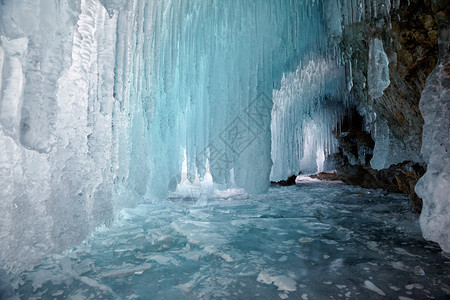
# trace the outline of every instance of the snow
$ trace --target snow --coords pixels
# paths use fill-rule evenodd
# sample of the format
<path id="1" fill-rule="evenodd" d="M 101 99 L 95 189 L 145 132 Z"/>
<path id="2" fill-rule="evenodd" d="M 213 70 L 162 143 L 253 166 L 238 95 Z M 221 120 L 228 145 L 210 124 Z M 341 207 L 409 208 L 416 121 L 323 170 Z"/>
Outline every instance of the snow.
<path id="1" fill-rule="evenodd" d="M 306 183 L 315 182 L 321 182 L 321 180 L 316 178 L 312 178 L 306 175 L 298 175 L 295 180 L 297 184 L 300 184 L 306 182 Z"/>

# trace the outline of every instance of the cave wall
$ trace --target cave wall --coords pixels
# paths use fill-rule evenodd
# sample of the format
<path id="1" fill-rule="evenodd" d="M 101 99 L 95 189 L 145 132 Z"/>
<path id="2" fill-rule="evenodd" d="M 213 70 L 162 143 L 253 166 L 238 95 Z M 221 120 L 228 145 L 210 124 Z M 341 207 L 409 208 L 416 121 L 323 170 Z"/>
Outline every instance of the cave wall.
<path id="1" fill-rule="evenodd" d="M 169 180 L 179 171 L 183 156 L 180 151 L 165 159 L 170 163 L 170 175 L 154 172 L 155 184 L 148 185 L 150 172 L 158 165 L 164 170 L 169 170 L 157 154 L 167 152 L 175 137 L 165 124 L 173 123 L 173 115 L 167 113 L 166 102 L 176 107 L 188 104 L 194 108 L 196 97 L 184 98 L 175 93 L 159 104 L 158 124 L 151 133 L 148 129 L 155 114 L 155 99 L 161 99 L 158 94 L 145 94 L 157 81 L 149 77 L 156 63 L 164 79 L 157 92 L 164 96 L 172 87 L 179 61 L 191 62 L 188 50 L 179 60 L 172 57 L 172 37 L 182 36 L 172 30 L 165 30 L 163 47 L 156 47 L 161 52 L 151 52 L 151 46 L 161 42 L 161 36 L 150 34 L 156 21 L 164 17 L 164 27 L 172 22 L 172 6 L 187 2 L 104 0 L 53 1 L 49 0 L 3 0 L 0 7 L 0 95 L 0 249 L 0 265 L 10 270 L 20 270 L 36 263 L 47 254 L 60 252 L 86 238 L 96 226 L 109 222 L 114 216 L 114 209 L 134 204 L 153 187 L 161 186 L 165 196 Z M 448 193 L 448 12 L 443 1 L 433 4 L 429 1 L 377 1 L 323 0 L 326 33 L 322 29 L 322 23 L 313 31 L 307 31 L 308 43 L 317 48 L 317 36 L 325 34 L 329 41 L 328 55 L 336 48 L 332 62 L 345 69 L 348 89 L 375 142 L 372 167 L 381 168 L 406 160 L 428 162 L 428 171 L 416 189 L 424 201 L 424 213 L 421 222 L 425 237 L 438 241 L 444 249 L 450 249 L 446 229 L 448 225 L 448 202 L 443 201 Z M 215 78 L 216 88 L 212 95 L 219 105 L 215 107 L 218 116 L 229 110 L 229 119 L 211 118 L 218 134 L 233 118 L 231 112 L 237 107 L 247 114 L 248 101 L 254 100 L 259 90 L 268 95 L 278 83 L 287 60 L 291 70 L 298 66 L 296 43 L 306 39 L 277 40 L 277 47 L 270 49 L 275 43 L 272 35 L 265 38 L 264 47 L 245 48 L 233 66 L 232 76 Z M 210 73 L 202 72 L 210 65 L 199 56 L 199 64 L 188 67 L 203 84 L 190 84 L 191 72 L 186 72 L 178 91 L 184 92 L 184 87 L 193 87 L 192 95 L 200 94 L 199 101 L 210 92 Z M 273 22 L 284 19 L 286 30 L 280 27 L 276 37 L 289 32 L 296 37 L 292 24 L 302 24 L 312 12 L 308 1 L 291 19 L 284 18 L 293 1 L 280 12 L 274 3 L 269 2 L 279 14 L 268 19 Z M 235 163 L 248 166 L 237 173 L 246 185 L 267 187 L 268 183 L 248 161 L 257 161 L 260 167 L 261 161 L 250 151 Z M 274 70 L 272 62 L 255 72 L 241 69 L 250 58 L 257 62 L 254 49 L 261 49 L 260 58 L 268 57 L 279 65 Z M 264 134 L 252 135 L 264 139 L 265 148 L 252 144 L 265 159 L 266 174 L 269 169 L 268 145 L 269 127 L 265 123 Z M 210 34 L 207 41 L 201 31 L 196 31 L 199 37 L 197 45 L 206 49 L 215 42 L 216 34 Z M 190 145 L 192 154 L 205 149 L 209 141 L 199 134 L 199 143 Z M 230 65 L 220 49 L 210 59 L 214 64 Z M 192 8 L 199 20 L 204 20 L 203 1 Z M 222 86 L 229 87 L 232 106 L 224 102 Z M 268 34 L 275 29 L 265 19 L 258 21 Z M 152 144 L 157 158 L 151 162 L 147 157 Z M 156 143 L 152 139 L 159 135 L 167 137 L 164 143 Z M 437 60 L 439 38 L 441 60 L 429 78 Z M 279 56 L 284 48 L 293 48 L 295 53 Z M 236 81 L 235 73 L 248 75 L 247 80 Z M 193 122 L 200 132 L 205 128 L 203 122 Z M 241 84 L 253 89 L 242 94 Z M 236 28 L 248 28 L 246 23 L 236 23 Z M 247 22 L 252 21 L 238 16 L 231 19 Z M 251 32 L 245 31 L 244 41 L 250 40 Z M 151 53 L 157 53 L 152 60 L 144 63 Z M 204 120 L 191 113 L 191 120 Z M 185 120 L 185 114 L 179 111 L 179 120 Z M 197 163 L 193 155 L 189 167 Z M 314 14 L 320 12 L 314 1 Z M 185 38 L 190 40 L 192 36 L 187 30 Z M 216 16 L 224 12 L 219 6 Z M 425 144 L 421 144 L 422 128 Z M 177 128 L 186 128 L 181 121 Z M 228 40 L 221 44 L 226 50 Z M 428 76 L 427 87 L 421 97 Z M 218 29 L 228 32 L 225 26 Z M 236 36 L 230 33 L 230 40 Z"/>
<path id="2" fill-rule="evenodd" d="M 371 166 L 376 169 L 382 169 L 407 160 L 421 162 L 422 158 L 420 154 L 422 135 L 423 120 L 419 107 L 420 95 L 425 86 L 426 79 L 433 69 L 436 63 L 438 54 L 437 39 L 437 20 L 430 1 L 422 0 L 396 1 L 389 8 L 389 1 L 379 2 L 377 13 L 372 7 L 371 17 L 358 22 L 343 26 L 343 34 L 340 46 L 344 51 L 344 55 L 349 61 L 353 82 L 352 92 L 358 110 L 364 117 L 367 131 L 371 132 L 372 136 L 375 141 L 374 155 L 371 161 Z"/>
<path id="3" fill-rule="evenodd" d="M 365 6 L 365 15 L 361 18 L 343 24 L 341 38 L 338 42 L 339 48 L 347 61 L 355 106 L 364 119 L 365 131 L 369 132 L 375 142 L 370 166 L 355 163 L 369 177 L 375 174 L 390 174 L 386 182 L 397 182 L 393 173 L 389 171 L 403 165 L 408 167 L 400 173 L 409 174 L 413 169 L 405 161 L 428 167 L 427 171 L 416 186 L 415 182 L 408 187 L 404 186 L 415 197 L 414 189 L 423 201 L 423 211 L 421 215 L 421 227 L 425 238 L 438 242 L 445 251 L 450 251 L 450 239 L 448 230 L 450 226 L 449 177 L 449 91 L 449 4 L 445 1 L 412 0 L 412 1 L 381 1 L 375 6 Z M 346 9 L 345 1 L 341 1 L 342 11 Z M 413 178 L 424 173 L 420 170 Z"/>

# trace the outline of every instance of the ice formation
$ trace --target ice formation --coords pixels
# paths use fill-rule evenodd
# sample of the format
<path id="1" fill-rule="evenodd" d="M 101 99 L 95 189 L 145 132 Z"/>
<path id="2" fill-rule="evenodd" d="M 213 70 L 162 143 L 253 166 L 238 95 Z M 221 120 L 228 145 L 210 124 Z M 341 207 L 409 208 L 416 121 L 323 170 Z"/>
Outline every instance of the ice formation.
<path id="1" fill-rule="evenodd" d="M 427 84 L 422 94 L 420 106 L 425 121 L 424 128 L 422 151 L 424 158 L 427 162 L 427 171 L 424 176 L 420 179 L 416 187 L 417 194 L 424 199 L 422 213 L 420 217 L 420 222 L 423 235 L 426 239 L 438 242 L 444 251 L 450 252 L 450 200 L 449 193 L 450 180 L 449 176 L 450 172 L 450 142 L 449 138 L 450 128 L 450 75 L 448 71 L 449 64 L 448 54 L 442 57 L 440 62 L 436 67 L 428 79 Z"/>
<path id="2" fill-rule="evenodd" d="M 195 183 L 206 176 L 225 189 L 233 184 L 254 194 L 266 192 L 271 179 L 284 179 L 301 168 L 313 172 L 321 169 L 325 155 L 333 151 L 335 144 L 331 133 L 351 100 L 346 95 L 353 85 L 350 63 L 339 50 L 339 37 L 342 33 L 342 26 L 388 13 L 391 6 L 389 1 L 378 1 L 366 7 L 367 1 L 328 0 L 320 1 L 250 1 L 82 0 L 64 1 L 42 0 L 3 0 L 0 5 L 0 243 L 0 265 L 7 270 L 20 270 L 35 263 L 47 254 L 60 252 L 86 238 L 94 227 L 113 219 L 115 209 L 134 205 L 143 198 L 153 201 L 164 198 L 181 183 L 183 162 L 186 166 L 186 178 Z M 381 40 L 373 39 L 370 47 L 373 59 L 368 85 L 374 99 L 389 85 L 388 65 Z"/>
<path id="3" fill-rule="evenodd" d="M 327 63 L 333 69 L 333 61 L 324 62 L 326 38 L 322 24 L 322 3 L 310 1 L 299 2 L 267 1 L 256 3 L 244 1 L 211 4 L 203 1 L 110 1 L 84 0 L 63 2 L 26 0 L 16 1 L 2 1 L 0 22 L 2 75 L 1 82 L 1 199 L 1 258 L 2 266 L 12 270 L 23 268 L 34 263 L 47 254 L 58 252 L 84 239 L 94 227 L 111 219 L 114 209 L 132 205 L 144 197 L 152 201 L 165 198 L 179 184 L 184 158 L 187 166 L 187 178 L 193 182 L 210 173 L 215 183 L 228 187 L 232 174 L 235 184 L 253 194 L 267 191 L 272 163 L 270 123 L 273 87 L 278 87 L 283 73 L 296 70 L 300 63 Z M 310 96 L 323 99 L 321 86 Z M 24 219 L 18 225 L 16 218 Z"/>
<path id="4" fill-rule="evenodd" d="M 389 61 L 383 47 L 383 43 L 380 39 L 376 38 L 370 41 L 369 48 L 368 78 L 369 95 L 374 99 L 378 98 L 383 95 L 383 91 L 388 87 L 390 83 L 389 76 L 389 67 L 388 69 Z"/>
<path id="5" fill-rule="evenodd" d="M 300 65 L 295 72 L 286 74 L 281 81 L 281 89 L 273 91 L 273 100 L 274 104 L 271 121 L 272 145 L 272 156 L 273 164 L 270 179 L 274 181 L 282 180 L 301 171 L 307 173 L 314 173 L 318 171 L 323 171 L 323 158 L 336 150 L 336 140 L 332 132 L 342 117 L 349 102 L 346 95 L 345 66 L 337 66 L 335 61 L 314 57 L 304 67 Z"/>
<path id="6" fill-rule="evenodd" d="M 24 0 L 20 1 L 3 1 L 0 7 L 0 75 L 0 200 L 0 265 L 10 270 L 21 269 L 36 262 L 46 254 L 60 252 L 69 246 L 82 241 L 97 226 L 112 218 L 113 214 L 112 206 L 113 183 L 117 160 L 113 142 L 117 140 L 112 124 L 120 109 L 113 97 L 114 70 L 117 16 L 110 18 L 98 1 L 47 1 Z"/>

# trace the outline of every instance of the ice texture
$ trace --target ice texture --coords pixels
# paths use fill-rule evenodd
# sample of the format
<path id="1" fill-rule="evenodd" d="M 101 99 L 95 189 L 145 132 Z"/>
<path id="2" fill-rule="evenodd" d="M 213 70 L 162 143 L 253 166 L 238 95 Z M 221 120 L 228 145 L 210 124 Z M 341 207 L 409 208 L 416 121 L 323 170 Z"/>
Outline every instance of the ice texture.
<path id="1" fill-rule="evenodd" d="M 303 160 L 308 169 L 317 169 L 317 160 L 329 152 L 333 142 L 326 124 L 332 124 L 336 118 L 321 124 L 331 113 L 319 113 L 320 109 L 346 100 L 336 93 L 345 81 L 344 66 L 332 58 L 326 58 L 329 51 L 321 3 L 306 1 L 263 1 L 255 3 L 232 1 L 215 5 L 203 1 L 136 1 L 127 3 L 125 10 L 119 12 L 118 41 L 116 62 L 115 95 L 129 119 L 129 125 L 119 140 L 128 140 L 120 144 L 117 182 L 124 183 L 125 188 L 119 187 L 122 195 L 132 191 L 135 195 L 154 201 L 165 198 L 183 180 L 182 167 L 185 162 L 187 179 L 192 182 L 201 181 L 210 174 L 216 187 L 230 187 L 235 185 L 255 194 L 267 191 L 273 160 L 277 163 L 276 179 L 298 169 L 295 163 Z M 283 84 L 289 89 L 306 90 L 302 95 L 299 91 L 289 99 L 297 116 L 286 116 L 289 104 L 273 104 L 273 88 L 280 89 Z M 289 165 L 289 170 L 282 163 L 285 148 L 300 154 Z M 278 137 L 271 156 L 271 130 L 277 134 L 284 132 L 285 141 Z M 271 122 L 271 116 L 278 109 L 280 123 Z M 298 127 L 296 138 L 286 133 L 294 126 Z M 307 115 L 311 125 L 305 123 L 304 127 L 312 130 L 302 132 L 304 119 Z M 304 79 L 289 83 L 296 75 Z M 302 152 L 315 153 L 304 159 Z M 320 138 L 311 140 L 316 133 L 321 133 Z"/>
<path id="2" fill-rule="evenodd" d="M 352 54 L 351 45 L 346 49 L 340 44 L 342 41 L 343 27 L 362 22 L 367 19 L 390 19 L 391 4 L 389 0 L 372 1 L 336 0 L 325 0 L 323 4 L 321 29 L 324 35 L 316 37 L 317 50 L 300 64 L 295 71 L 284 74 L 281 80 L 281 87 L 273 91 L 273 107 L 271 124 L 272 142 L 271 151 L 273 164 L 270 177 L 271 181 L 279 181 L 299 172 L 312 173 L 323 170 L 323 157 L 335 151 L 336 143 L 333 132 L 339 129 L 339 125 L 347 107 L 360 104 L 351 97 L 354 81 L 358 81 L 359 86 L 366 89 L 372 101 L 383 95 L 383 91 L 390 85 L 389 72 L 389 61 L 381 39 L 373 37 L 368 44 L 367 78 L 353 78 L 352 69 L 352 61 L 345 56 Z M 371 129 L 375 144 L 374 154 L 372 162 L 373 167 L 381 169 L 408 159 L 416 161 L 422 161 L 418 153 L 409 150 L 399 138 L 393 136 L 383 119 L 379 119 L 371 109 L 359 109 Z"/>
<path id="3" fill-rule="evenodd" d="M 20 270 L 34 264 L 47 254 L 59 252 L 82 241 L 97 226 L 112 218 L 113 177 L 115 150 L 111 145 L 115 138 L 112 126 L 114 115 L 118 110 L 113 97 L 114 70 L 117 17 L 109 18 L 107 12 L 97 1 L 7 0 L 0 5 L 0 95 L 0 250 L 0 266 L 11 271 Z"/>
<path id="4" fill-rule="evenodd" d="M 422 238 L 416 216 L 408 208 L 407 195 L 362 189 L 341 184 L 317 181 L 289 187 L 273 187 L 264 195 L 249 195 L 242 191 L 217 192 L 204 202 L 199 199 L 172 197 L 161 203 L 141 204 L 135 208 L 122 210 L 114 224 L 96 230 L 89 240 L 61 255 L 51 257 L 32 270 L 23 272 L 5 283 L 15 287 L 15 291 L 23 300 L 32 297 L 73 299 L 76 295 L 80 298 L 111 299 L 256 299 L 308 299 L 327 299 L 341 294 L 350 299 L 380 299 L 382 294 L 389 299 L 399 299 L 402 295 L 415 299 L 448 299 L 449 258 L 442 255 L 437 245 Z M 426 275 L 418 276 L 416 270 L 422 270 Z"/>
<path id="5" fill-rule="evenodd" d="M 334 94 L 338 86 L 333 80 L 342 78 L 341 64 L 333 59 L 325 59 L 329 53 L 322 3 L 314 1 L 232 1 L 212 3 L 206 1 L 92 0 L 57 1 L 49 0 L 4 0 L 0 6 L 0 95 L 0 186 L 1 266 L 9 270 L 20 270 L 35 263 L 48 254 L 60 252 L 86 238 L 94 227 L 111 221 L 115 210 L 134 205 L 142 199 L 158 201 L 175 191 L 182 178 L 182 166 L 185 161 L 187 180 L 197 183 L 210 175 L 216 188 L 240 187 L 253 194 L 267 192 L 272 164 L 271 147 L 271 121 L 273 89 L 280 89 L 283 75 L 303 69 L 305 80 L 320 79 L 313 91 L 303 94 L 303 103 L 312 109 L 297 109 L 304 115 L 312 113 L 306 124 L 297 116 L 298 126 L 304 126 L 306 134 L 287 143 L 306 141 L 299 149 L 308 154 L 305 165 L 320 165 L 329 142 L 329 131 L 319 124 L 328 114 L 317 114 Z M 288 117 L 276 130 L 291 130 Z M 277 162 L 284 146 L 280 143 L 274 157 Z M 315 140 L 313 135 L 322 131 L 324 135 Z M 314 66 L 320 69 L 318 74 L 312 74 Z"/>
<path id="6" fill-rule="evenodd" d="M 439 19 L 438 43 L 439 47 L 439 61 L 427 80 L 425 88 L 422 93 L 419 106 L 424 119 L 422 153 L 424 159 L 427 164 L 427 171 L 417 184 L 415 189 L 417 194 L 423 199 L 423 207 L 420 222 L 423 236 L 427 239 L 437 242 L 445 252 L 450 252 L 450 157 L 450 71 L 450 54 L 448 50 L 450 45 L 449 20 L 440 14 Z"/>
<path id="7" fill-rule="evenodd" d="M 270 119 L 273 104 L 272 97 L 274 87 L 278 87 L 283 73 L 296 70 L 302 60 L 308 62 L 311 52 L 319 52 L 324 40 L 320 6 L 317 2 L 303 1 L 290 2 L 282 1 L 261 1 L 254 3 L 246 1 L 230 1 L 216 5 L 204 1 L 170 2 L 156 2 L 146 6 L 147 14 L 156 16 L 152 27 L 159 29 L 156 36 L 143 35 L 143 43 L 150 47 L 146 59 L 142 61 L 144 69 L 153 70 L 148 77 L 149 90 L 140 93 L 145 102 L 142 114 L 136 114 L 136 127 L 143 128 L 143 124 L 150 124 L 149 129 L 139 136 L 139 129 L 131 130 L 139 143 L 146 143 L 145 147 L 140 146 L 133 150 L 132 157 L 142 156 L 139 151 L 146 150 L 142 155 L 149 158 L 147 178 L 139 188 L 143 195 L 152 199 L 161 199 L 168 195 L 168 182 L 179 182 L 185 150 L 188 178 L 192 181 L 211 173 L 214 183 L 230 187 L 232 176 L 236 185 L 254 194 L 267 191 L 269 184 L 269 175 L 272 165 Z M 142 169 L 142 160 L 136 161 Z M 148 136 L 148 140 L 143 140 L 141 136 Z"/>
<path id="8" fill-rule="evenodd" d="M 422 162 L 423 160 L 419 153 L 418 153 L 409 147 L 404 138 L 396 137 L 390 130 L 386 120 L 382 119 L 378 119 L 373 125 L 372 136 L 376 142 L 373 151 L 373 156 L 370 162 L 371 167 L 378 170 L 387 168 L 392 165 L 400 163 L 409 160 L 417 162 Z"/>
<path id="9" fill-rule="evenodd" d="M 427 171 L 417 184 L 415 190 L 419 196 L 423 199 L 423 206 L 420 218 L 420 223 L 424 238 L 437 242 L 445 252 L 450 252 L 450 165 L 450 78 L 448 70 L 449 64 L 445 65 L 445 59 L 439 63 L 428 78 L 426 86 L 422 94 L 420 102 L 420 108 L 424 118 L 422 153 L 427 164 Z"/>
<path id="10" fill-rule="evenodd" d="M 368 73 L 368 92 L 370 96 L 374 99 L 381 97 L 383 95 L 383 91 L 390 85 L 389 74 L 389 67 L 388 69 L 389 62 L 388 58 L 385 52 L 384 53 L 383 42 L 379 39 L 374 37 L 369 43 L 369 50 Z"/>
<path id="11" fill-rule="evenodd" d="M 300 65 L 295 72 L 284 75 L 281 81 L 281 89 L 273 91 L 273 100 L 274 104 L 271 121 L 272 147 L 271 151 L 273 164 L 270 179 L 274 181 L 284 180 L 288 177 L 301 171 L 305 173 L 312 173 L 323 171 L 323 158 L 336 150 L 338 144 L 332 132 L 341 119 L 349 102 L 345 94 L 346 86 L 344 66 L 337 66 L 335 61 L 331 61 L 320 57 L 314 57 L 304 66 Z"/>

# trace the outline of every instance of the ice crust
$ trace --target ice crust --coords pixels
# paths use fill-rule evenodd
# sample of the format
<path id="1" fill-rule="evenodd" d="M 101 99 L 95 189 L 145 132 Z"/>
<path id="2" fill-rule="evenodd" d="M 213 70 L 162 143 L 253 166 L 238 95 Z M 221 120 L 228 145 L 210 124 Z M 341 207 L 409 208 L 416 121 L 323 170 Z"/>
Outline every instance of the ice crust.
<path id="1" fill-rule="evenodd" d="M 108 299 L 215 299 L 219 298 L 234 299 L 326 299 L 341 294 L 343 298 L 380 299 L 381 295 L 389 299 L 398 299 L 402 296 L 418 299 L 434 298 L 439 299 L 448 298 L 448 271 L 449 258 L 442 255 L 436 244 L 423 240 L 416 216 L 408 210 L 407 196 L 327 182 L 309 182 L 298 186 L 270 188 L 267 194 L 254 196 L 244 192 L 212 196 L 202 203 L 190 198 L 174 197 L 161 203 L 142 204 L 135 208 L 122 210 L 114 224 L 95 231 L 90 239 L 60 255 L 50 257 L 32 270 L 24 272 L 7 281 L 24 300 L 30 297 L 72 299 L 77 294 L 79 298 Z"/>

